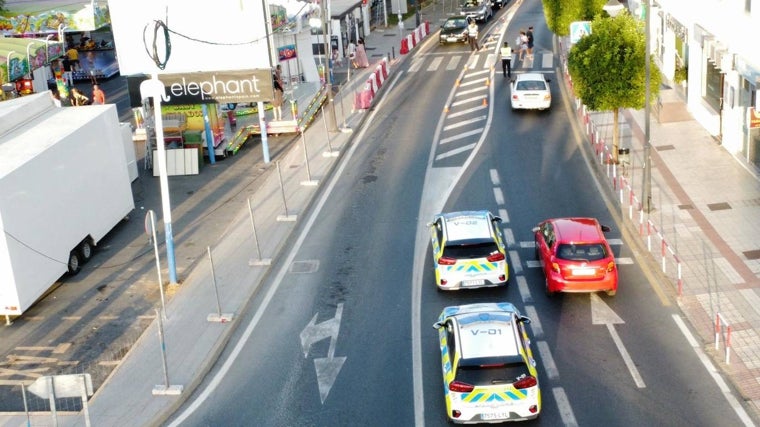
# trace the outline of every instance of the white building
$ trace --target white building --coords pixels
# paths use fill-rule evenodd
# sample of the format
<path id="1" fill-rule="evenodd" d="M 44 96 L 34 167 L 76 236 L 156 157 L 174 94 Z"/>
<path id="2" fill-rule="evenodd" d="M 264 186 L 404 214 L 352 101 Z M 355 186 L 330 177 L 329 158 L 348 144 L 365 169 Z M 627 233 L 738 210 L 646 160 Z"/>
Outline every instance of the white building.
<path id="1" fill-rule="evenodd" d="M 752 114 L 760 112 L 758 91 L 760 87 L 760 50 L 756 42 L 760 24 L 760 0 L 649 0 L 652 5 L 650 28 L 651 51 L 664 76 L 685 96 L 688 110 L 705 128 L 718 139 L 727 150 L 749 163 L 760 166 L 760 116 Z M 628 8 L 637 16 L 642 16 L 643 6 L 648 0 L 628 0 Z M 687 79 L 683 82 L 678 81 L 676 69 L 687 68 Z"/>

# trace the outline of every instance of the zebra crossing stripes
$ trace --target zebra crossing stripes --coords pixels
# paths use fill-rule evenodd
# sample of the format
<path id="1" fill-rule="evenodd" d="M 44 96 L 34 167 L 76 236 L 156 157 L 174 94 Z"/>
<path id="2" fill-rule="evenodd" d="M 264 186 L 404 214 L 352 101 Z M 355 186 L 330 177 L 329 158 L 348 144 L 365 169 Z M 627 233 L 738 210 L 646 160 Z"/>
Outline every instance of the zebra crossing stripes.
<path id="1" fill-rule="evenodd" d="M 485 53 L 483 52 L 473 55 L 463 52 L 458 54 L 442 53 L 439 54 L 435 53 L 414 57 L 408 71 L 409 73 L 424 72 L 435 72 L 443 67 L 447 71 L 455 71 L 461 69 L 460 64 L 465 61 L 464 67 L 468 70 L 478 70 L 477 72 L 487 73 L 492 68 L 500 64 L 500 55 L 491 52 Z M 536 53 L 534 59 L 526 58 L 521 62 L 515 54 L 512 60 L 512 67 L 513 71 L 522 70 L 529 70 L 545 72 L 550 72 L 554 64 L 554 55 L 551 51 Z M 473 75 L 473 72 L 468 71 L 467 75 Z"/>
<path id="2" fill-rule="evenodd" d="M 443 61 L 444 57 L 435 57 L 431 62 L 427 69 L 427 71 L 436 71 L 440 65 Z"/>

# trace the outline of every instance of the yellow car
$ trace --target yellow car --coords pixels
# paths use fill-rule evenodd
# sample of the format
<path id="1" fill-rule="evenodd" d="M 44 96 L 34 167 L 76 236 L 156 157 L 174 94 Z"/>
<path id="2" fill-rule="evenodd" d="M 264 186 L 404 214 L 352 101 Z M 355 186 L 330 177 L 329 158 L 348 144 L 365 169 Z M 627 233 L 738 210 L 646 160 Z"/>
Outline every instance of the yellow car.
<path id="1" fill-rule="evenodd" d="M 436 285 L 441 290 L 454 290 L 465 288 L 489 287 L 506 285 L 508 278 L 508 267 L 506 259 L 506 248 L 498 225 L 502 220 L 487 210 L 466 211 L 438 214 L 428 226 L 430 230 L 434 264 Z"/>
<path id="2" fill-rule="evenodd" d="M 479 423 L 496 423 L 534 419 L 539 416 L 541 409 L 541 397 L 535 360 L 530 347 L 530 342 L 524 325 L 530 323 L 530 319 L 520 314 L 512 303 L 483 303 L 446 307 L 433 327 L 439 331 L 439 343 L 441 352 L 445 402 L 447 415 L 451 421 L 462 424 Z"/>

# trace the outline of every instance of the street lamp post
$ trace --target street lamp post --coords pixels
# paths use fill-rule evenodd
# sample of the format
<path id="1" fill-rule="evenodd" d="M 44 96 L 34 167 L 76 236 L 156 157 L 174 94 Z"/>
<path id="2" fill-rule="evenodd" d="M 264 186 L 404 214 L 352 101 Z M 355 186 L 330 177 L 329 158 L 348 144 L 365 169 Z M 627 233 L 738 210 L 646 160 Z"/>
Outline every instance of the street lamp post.
<path id="1" fill-rule="evenodd" d="M 651 76 L 650 51 L 650 0 L 646 0 L 645 7 L 645 81 L 646 88 L 645 91 L 645 133 L 644 156 L 644 168 L 642 176 L 642 199 L 644 204 L 643 208 L 645 212 L 649 213 L 653 209 L 651 201 L 651 165 L 650 116 L 651 92 L 650 94 Z"/>
<path id="2" fill-rule="evenodd" d="M 331 77 L 331 64 L 330 64 L 332 56 L 330 26 L 331 28 L 331 19 L 328 13 L 327 0 L 321 0 L 320 3 L 321 9 L 324 41 L 325 69 L 325 87 L 327 94 L 327 109 L 326 107 L 327 116 L 328 132 L 338 132 L 337 125 L 337 120 L 335 114 Z"/>

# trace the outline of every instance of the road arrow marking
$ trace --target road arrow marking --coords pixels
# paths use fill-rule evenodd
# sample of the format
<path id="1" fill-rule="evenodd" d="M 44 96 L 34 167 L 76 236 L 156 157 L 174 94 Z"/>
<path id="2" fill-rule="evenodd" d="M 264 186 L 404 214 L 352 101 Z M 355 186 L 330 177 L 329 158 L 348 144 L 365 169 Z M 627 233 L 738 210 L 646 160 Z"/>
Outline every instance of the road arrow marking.
<path id="1" fill-rule="evenodd" d="M 320 395 L 321 401 L 323 404 L 334 382 L 347 357 L 335 357 L 335 348 L 340 326 L 341 316 L 342 318 L 343 302 L 337 305 L 335 317 L 316 324 L 318 313 L 314 315 L 312 319 L 300 334 L 301 345 L 304 353 L 304 357 L 308 357 L 311 345 L 324 339 L 330 337 L 330 342 L 327 358 L 315 358 L 314 362 Z"/>
<path id="2" fill-rule="evenodd" d="M 633 361 L 623 344 L 615 329 L 614 324 L 622 324 L 626 323 L 595 293 L 591 293 L 591 306 L 592 324 L 597 325 L 602 324 L 606 325 L 609 332 L 622 357 L 638 388 L 645 388 L 646 386 Z"/>

